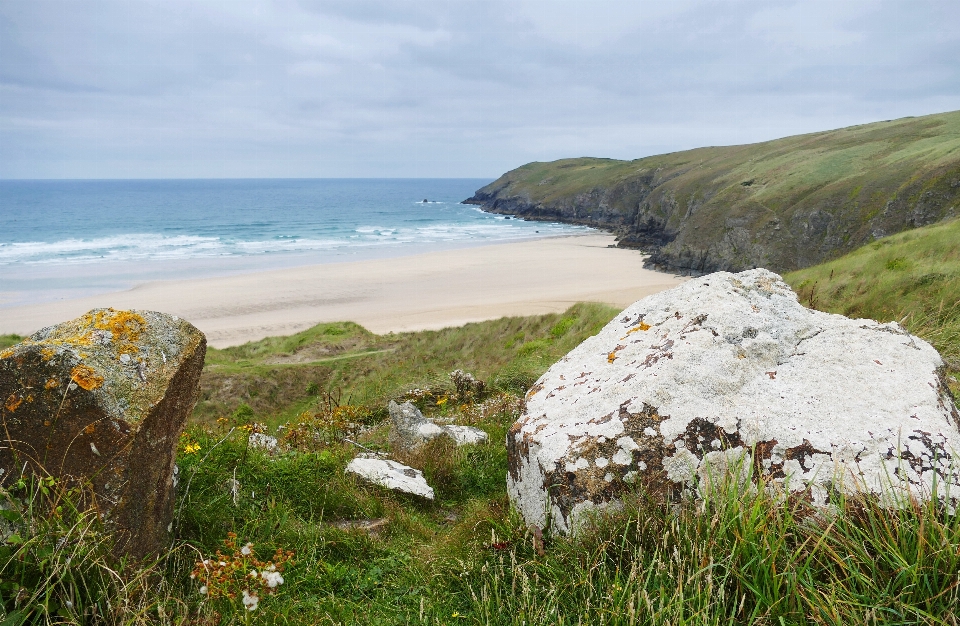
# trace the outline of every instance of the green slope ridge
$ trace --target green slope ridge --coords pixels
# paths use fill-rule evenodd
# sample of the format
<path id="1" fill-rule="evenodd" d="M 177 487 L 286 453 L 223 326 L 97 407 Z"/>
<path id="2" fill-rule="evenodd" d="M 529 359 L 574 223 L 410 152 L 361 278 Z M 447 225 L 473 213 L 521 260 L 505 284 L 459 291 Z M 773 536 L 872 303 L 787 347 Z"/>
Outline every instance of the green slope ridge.
<path id="1" fill-rule="evenodd" d="M 640 248 L 652 253 L 651 263 L 675 270 L 701 272 L 720 270 L 738 271 L 759 266 L 782 272 L 807 267 L 839 256 L 883 236 L 960 215 L 960 111 L 875 123 L 740 146 L 708 147 L 628 161 L 591 158 L 566 159 L 548 163 L 534 162 L 508 172 L 466 201 L 496 213 L 513 214 L 529 219 L 584 224 L 614 230 L 621 246 Z"/>

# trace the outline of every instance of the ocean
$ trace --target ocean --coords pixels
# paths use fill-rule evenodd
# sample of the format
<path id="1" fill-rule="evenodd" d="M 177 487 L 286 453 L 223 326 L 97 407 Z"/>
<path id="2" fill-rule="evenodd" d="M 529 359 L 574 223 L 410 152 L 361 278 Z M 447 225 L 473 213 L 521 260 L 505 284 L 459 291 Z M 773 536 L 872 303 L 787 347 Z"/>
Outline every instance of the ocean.
<path id="1" fill-rule="evenodd" d="M 460 204 L 489 179 L 218 179 L 214 180 L 0 180 L 0 308 L 120 290 L 150 280 L 204 277 L 303 265 L 409 255 L 428 251 L 585 232 L 587 228 L 553 223 L 530 222 L 484 213 L 475 206 Z"/>

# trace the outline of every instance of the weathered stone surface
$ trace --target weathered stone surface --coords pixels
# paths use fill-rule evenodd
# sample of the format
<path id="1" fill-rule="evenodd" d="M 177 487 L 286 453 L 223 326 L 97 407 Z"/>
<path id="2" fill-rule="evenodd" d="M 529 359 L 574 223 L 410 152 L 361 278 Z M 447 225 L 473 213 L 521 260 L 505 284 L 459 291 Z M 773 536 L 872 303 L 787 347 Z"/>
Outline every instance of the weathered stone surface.
<path id="1" fill-rule="evenodd" d="M 735 462 L 743 469 L 754 469 L 754 479 L 778 483 L 822 505 L 836 492 L 865 491 L 887 497 L 910 494 L 927 499 L 936 480 L 941 495 L 949 482 L 954 506 L 960 493 L 957 474 L 950 465 L 960 448 L 960 417 L 946 384 L 942 359 L 930 345 L 904 331 L 898 324 L 852 319 L 805 309 L 778 275 L 759 268 L 738 274 L 715 273 L 639 301 L 548 370 L 527 393 L 525 412 L 508 433 L 508 493 L 529 524 L 562 532 L 573 530 L 583 511 L 613 502 L 632 483 L 639 481 L 648 490 L 670 498 L 694 491 Z"/>
<path id="2" fill-rule="evenodd" d="M 157 312 L 96 309 L 78 318 L 40 331 L 0 354 L 0 396 L 5 445 L 0 450 L 0 464 L 6 476 L 16 475 L 26 463 L 27 470 L 87 486 L 86 491 L 108 527 L 117 533 L 117 552 L 140 556 L 154 553 L 166 544 L 173 513 L 175 450 L 181 430 L 196 401 L 206 347 L 205 336 L 185 320 Z"/>
<path id="3" fill-rule="evenodd" d="M 434 499 L 434 491 L 427 483 L 423 475 L 420 471 L 392 460 L 384 459 L 374 454 L 364 453 L 353 459 L 346 467 L 346 472 L 355 474 L 370 482 L 390 489 L 423 497 L 430 500 Z"/>
<path id="4" fill-rule="evenodd" d="M 391 400 L 388 407 L 392 423 L 389 438 L 391 445 L 395 451 L 408 450 L 414 449 L 437 437 L 450 437 L 458 446 L 479 443 L 487 440 L 488 436 L 485 431 L 474 427 L 444 424 L 438 424 L 427 418 L 410 401 L 400 405 Z"/>
<path id="5" fill-rule="evenodd" d="M 262 433 L 253 433 L 249 436 L 248 445 L 253 448 L 259 448 L 271 453 L 278 451 L 278 438 Z"/>

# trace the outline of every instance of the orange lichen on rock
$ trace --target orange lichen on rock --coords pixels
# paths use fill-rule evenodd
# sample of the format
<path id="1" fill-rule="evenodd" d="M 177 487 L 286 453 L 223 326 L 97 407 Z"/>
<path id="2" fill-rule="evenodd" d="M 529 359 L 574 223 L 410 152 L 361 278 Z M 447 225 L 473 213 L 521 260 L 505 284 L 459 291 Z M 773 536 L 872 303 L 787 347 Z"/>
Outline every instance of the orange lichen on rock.
<path id="1" fill-rule="evenodd" d="M 112 340 L 119 341 L 133 342 L 138 340 L 141 334 L 146 327 L 146 322 L 141 315 L 128 311 L 116 311 L 112 309 L 96 312 L 92 325 L 101 330 L 109 330 L 112 334 Z"/>
<path id="2" fill-rule="evenodd" d="M 621 340 L 625 339 L 630 335 L 638 331 L 648 331 L 651 327 L 650 325 L 642 322 L 640 324 L 628 330 L 625 336 L 621 338 Z"/>
<path id="3" fill-rule="evenodd" d="M 4 406 L 8 411 L 13 412 L 20 406 L 23 401 L 23 398 L 18 396 L 15 394 L 10 394 L 6 401 Z"/>
<path id="4" fill-rule="evenodd" d="M 87 434 L 93 434 L 95 431 L 95 425 L 93 424 L 89 424 L 84 428 L 84 432 Z"/>
<path id="5" fill-rule="evenodd" d="M 52 389 L 58 387 L 60 384 L 59 380 L 54 377 L 51 377 L 46 381 L 45 386 L 46 389 Z"/>
<path id="6" fill-rule="evenodd" d="M 71 378 L 77 385 L 86 390 L 90 391 L 99 387 L 103 384 L 104 378 L 100 376 L 90 367 L 86 365 L 80 364 L 71 369 Z"/>

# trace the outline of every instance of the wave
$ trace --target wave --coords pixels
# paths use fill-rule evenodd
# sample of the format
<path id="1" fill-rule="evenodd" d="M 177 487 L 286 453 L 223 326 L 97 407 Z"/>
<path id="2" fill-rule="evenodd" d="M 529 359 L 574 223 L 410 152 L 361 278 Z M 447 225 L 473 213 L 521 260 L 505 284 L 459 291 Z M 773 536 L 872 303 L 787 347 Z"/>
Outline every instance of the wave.
<path id="1" fill-rule="evenodd" d="M 199 258 L 249 256 L 283 253 L 326 252 L 362 247 L 391 245 L 396 246 L 413 246 L 432 243 L 507 241 L 554 234 L 564 234 L 586 229 L 582 227 L 547 223 L 505 222 L 501 219 L 492 219 L 479 223 L 434 223 L 422 226 L 406 227 L 367 225 L 338 229 L 336 233 L 324 232 L 322 237 L 312 236 L 278 235 L 264 239 L 191 235 L 167 235 L 152 233 L 130 233 L 84 239 L 72 238 L 49 242 L 39 241 L 0 243 L 0 266 L 51 264 L 71 264 L 101 262 L 181 260 Z"/>

